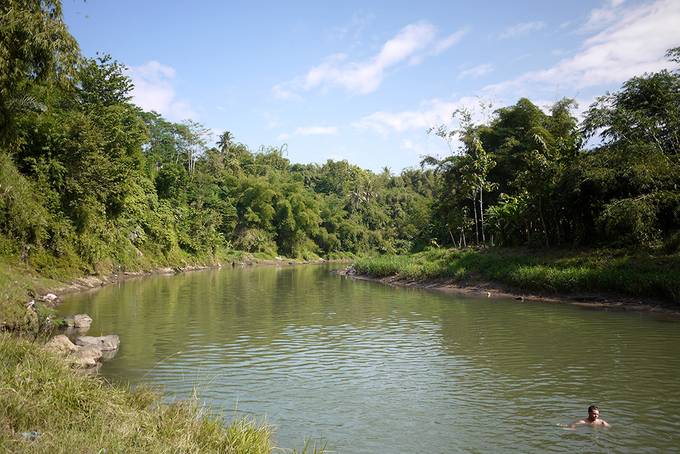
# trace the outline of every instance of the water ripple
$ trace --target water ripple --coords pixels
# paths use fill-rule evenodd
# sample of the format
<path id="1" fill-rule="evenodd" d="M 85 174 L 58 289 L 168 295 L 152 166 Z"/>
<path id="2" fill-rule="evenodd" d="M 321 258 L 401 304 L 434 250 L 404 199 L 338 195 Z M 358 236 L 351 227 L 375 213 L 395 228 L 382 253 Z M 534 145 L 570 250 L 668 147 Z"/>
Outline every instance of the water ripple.
<path id="1" fill-rule="evenodd" d="M 118 332 L 122 341 L 121 351 L 102 371 L 113 380 L 162 385 L 170 399 L 191 397 L 194 393 L 229 417 L 235 414 L 264 417 L 277 427 L 277 441 L 285 447 L 300 446 L 305 435 L 324 439 L 332 452 L 623 452 L 676 452 L 680 430 L 680 357 L 675 350 L 680 341 L 680 325 L 634 314 L 583 311 L 569 306 L 455 297 L 411 289 L 398 289 L 338 278 L 319 266 L 293 269 L 234 269 L 136 281 L 85 295 L 74 295 L 60 308 L 65 313 L 88 312 L 94 316 L 93 332 Z M 590 403 L 600 404 L 603 417 L 613 424 L 612 430 L 568 430 L 561 426 L 583 416 Z"/>

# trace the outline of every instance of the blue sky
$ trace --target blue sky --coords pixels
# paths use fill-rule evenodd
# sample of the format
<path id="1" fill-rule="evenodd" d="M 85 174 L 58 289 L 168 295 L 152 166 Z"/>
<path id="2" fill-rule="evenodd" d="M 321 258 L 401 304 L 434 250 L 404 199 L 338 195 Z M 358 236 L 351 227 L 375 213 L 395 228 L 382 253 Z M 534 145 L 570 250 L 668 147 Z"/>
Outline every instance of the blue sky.
<path id="1" fill-rule="evenodd" d="M 425 132 L 431 126 L 448 121 L 455 108 L 468 107 L 480 121 L 490 114 L 479 105 L 488 102 L 496 108 L 513 103 L 524 95 L 543 107 L 565 96 L 575 98 L 583 109 L 598 95 L 617 88 L 629 77 L 669 66 L 663 52 L 680 44 L 680 0 L 516 1 L 406 1 L 280 2 L 63 0 L 65 19 L 86 57 L 105 52 L 127 65 L 135 85 L 134 102 L 148 110 L 156 110 L 171 121 L 196 120 L 217 133 L 228 130 L 255 151 L 262 145 L 279 147 L 287 143 L 287 157 L 294 162 L 323 162 L 328 159 L 344 159 L 375 171 L 387 166 L 394 172 L 418 164 L 423 154 L 443 155 L 449 152 L 447 144 Z"/>

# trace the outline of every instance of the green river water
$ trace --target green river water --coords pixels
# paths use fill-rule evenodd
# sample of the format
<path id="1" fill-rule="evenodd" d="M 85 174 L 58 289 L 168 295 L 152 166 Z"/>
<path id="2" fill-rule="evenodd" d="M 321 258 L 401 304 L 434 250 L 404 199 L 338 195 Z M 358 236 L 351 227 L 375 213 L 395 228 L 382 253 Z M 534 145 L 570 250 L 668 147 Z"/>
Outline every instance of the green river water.
<path id="1" fill-rule="evenodd" d="M 341 453 L 560 452 L 680 452 L 680 322 L 648 314 L 590 311 L 566 304 L 530 303 L 502 299 L 461 297 L 434 291 L 396 288 L 334 275 L 332 266 L 311 266 L 232 268 L 132 280 L 92 292 L 69 295 L 59 310 L 62 314 L 87 313 L 95 319 L 88 335 L 119 334 L 122 344 L 116 357 L 103 365 L 100 373 L 113 382 L 161 385 L 168 399 L 188 399 L 194 394 L 228 418 L 249 415 L 276 427 L 275 443 L 285 448 L 302 447 L 305 436 L 327 445 L 327 451 Z M 612 425 L 611 429 L 564 429 L 561 425 L 586 416 L 586 407 L 593 403 L 600 405 L 602 417 Z"/>

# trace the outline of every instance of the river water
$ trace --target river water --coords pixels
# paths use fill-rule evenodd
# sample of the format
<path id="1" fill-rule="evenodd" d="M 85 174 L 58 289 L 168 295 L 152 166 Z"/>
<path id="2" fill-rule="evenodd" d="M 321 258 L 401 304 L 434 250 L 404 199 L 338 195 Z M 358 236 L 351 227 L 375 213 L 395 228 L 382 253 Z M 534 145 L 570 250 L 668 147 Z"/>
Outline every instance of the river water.
<path id="1" fill-rule="evenodd" d="M 567 304 L 529 303 L 503 299 L 462 297 L 428 290 L 395 288 L 334 275 L 331 266 L 301 266 L 222 269 L 133 280 L 93 292 L 69 295 L 59 310 L 63 314 L 88 313 L 95 319 L 88 335 L 119 333 L 122 345 L 116 357 L 102 366 L 102 375 L 115 382 L 161 385 L 169 399 L 189 399 L 193 393 L 227 418 L 249 415 L 276 427 L 275 443 L 285 448 L 302 447 L 305 436 L 326 445 L 328 451 L 342 453 L 563 452 L 676 452 L 680 451 L 680 322 L 648 314 L 589 311 Z M 586 416 L 587 406 L 599 404 L 602 416 L 613 428 L 566 430 L 561 425 Z"/>

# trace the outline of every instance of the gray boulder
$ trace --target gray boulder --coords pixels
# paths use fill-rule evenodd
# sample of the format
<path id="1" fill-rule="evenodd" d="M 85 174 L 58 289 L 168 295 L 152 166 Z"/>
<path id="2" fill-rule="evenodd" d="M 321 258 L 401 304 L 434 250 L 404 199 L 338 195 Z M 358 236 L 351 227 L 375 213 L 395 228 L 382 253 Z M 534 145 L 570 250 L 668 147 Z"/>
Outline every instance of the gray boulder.
<path id="1" fill-rule="evenodd" d="M 67 326 L 70 327 L 84 329 L 89 328 L 92 322 L 92 318 L 86 314 L 78 314 L 66 317 L 64 320 Z"/>
<path id="2" fill-rule="evenodd" d="M 117 350 L 119 346 L 119 335 L 108 335 L 106 336 L 95 337 L 91 336 L 84 336 L 76 338 L 76 345 L 84 347 L 87 346 L 94 346 L 98 347 L 101 351 L 108 351 Z"/>
<path id="3" fill-rule="evenodd" d="M 101 349 L 94 345 L 79 347 L 78 350 L 71 354 L 69 358 L 76 367 L 86 369 L 97 367 L 99 361 L 102 357 L 103 354 Z"/>
<path id="4" fill-rule="evenodd" d="M 68 337 L 64 335 L 57 335 L 45 344 L 45 349 L 59 354 L 66 355 L 74 352 L 78 350 L 78 347 L 70 341 Z"/>
<path id="5" fill-rule="evenodd" d="M 58 335 L 45 344 L 45 349 L 58 354 L 63 357 L 74 367 L 82 371 L 89 373 L 97 370 L 103 360 L 111 359 L 116 353 L 119 343 L 119 336 L 113 335 L 98 337 L 84 336 L 76 339 L 76 344 L 72 343 L 66 335 Z"/>
<path id="6" fill-rule="evenodd" d="M 48 303 L 54 303 L 59 300 L 58 296 L 52 293 L 48 293 L 42 296 L 42 300 Z"/>

